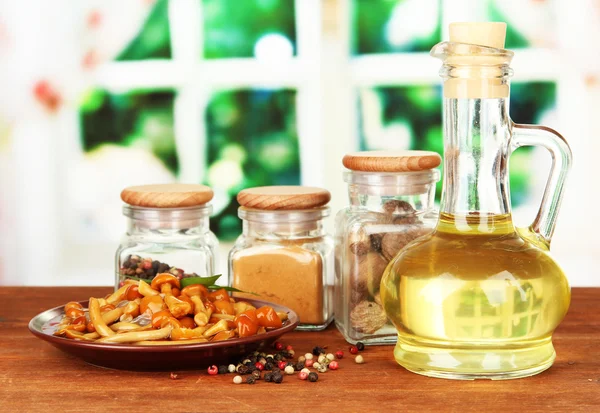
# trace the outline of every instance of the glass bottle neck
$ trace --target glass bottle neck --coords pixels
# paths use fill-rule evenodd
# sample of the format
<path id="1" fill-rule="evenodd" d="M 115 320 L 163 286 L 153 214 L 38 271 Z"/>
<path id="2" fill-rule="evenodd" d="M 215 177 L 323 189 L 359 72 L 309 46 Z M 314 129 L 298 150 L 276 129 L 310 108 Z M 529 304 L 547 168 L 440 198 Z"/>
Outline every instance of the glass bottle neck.
<path id="1" fill-rule="evenodd" d="M 485 217 L 492 219 L 510 215 L 510 198 L 508 182 L 508 168 L 509 144 L 511 132 L 511 123 L 508 113 L 508 98 L 451 98 L 445 97 L 444 102 L 443 118 L 444 126 L 444 187 L 441 203 L 441 216 L 466 217 L 478 217 L 480 221 Z"/>

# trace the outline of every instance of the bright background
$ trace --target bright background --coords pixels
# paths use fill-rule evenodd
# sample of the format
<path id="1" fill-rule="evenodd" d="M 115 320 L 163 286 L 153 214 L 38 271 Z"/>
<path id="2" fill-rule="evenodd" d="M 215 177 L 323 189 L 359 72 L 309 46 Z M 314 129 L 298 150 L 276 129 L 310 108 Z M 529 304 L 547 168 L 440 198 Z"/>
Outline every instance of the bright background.
<path id="1" fill-rule="evenodd" d="M 160 0 L 0 1 L 0 7 L 0 284 L 75 285 L 112 285 L 115 252 L 125 227 L 119 194 L 126 185 L 180 181 L 209 184 L 216 192 L 211 226 L 221 241 L 220 271 L 226 271 L 225 257 L 241 228 L 235 196 L 240 189 L 256 185 L 297 184 L 323 186 L 331 191 L 333 213 L 348 204 L 340 158 L 349 151 L 375 149 L 427 149 L 442 153 L 440 62 L 428 56 L 429 48 L 446 37 L 449 21 L 507 21 L 507 47 L 516 51 L 510 113 L 515 122 L 544 124 L 560 131 L 570 141 L 575 160 L 551 249 L 574 285 L 600 285 L 595 269 L 600 262 L 600 247 L 595 236 L 596 190 L 593 178 L 596 154 L 600 150 L 598 116 L 600 105 L 600 0 Z M 536 214 L 551 160 L 544 150 L 519 149 L 511 158 L 511 194 L 517 224 L 527 225 Z"/>

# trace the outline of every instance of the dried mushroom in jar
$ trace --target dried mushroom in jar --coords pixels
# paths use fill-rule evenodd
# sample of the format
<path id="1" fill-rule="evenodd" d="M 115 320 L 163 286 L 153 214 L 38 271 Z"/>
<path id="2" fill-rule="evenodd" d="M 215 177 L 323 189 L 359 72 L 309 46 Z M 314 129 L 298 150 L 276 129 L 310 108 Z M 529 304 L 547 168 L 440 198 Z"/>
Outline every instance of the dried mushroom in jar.
<path id="1" fill-rule="evenodd" d="M 359 303 L 350 313 L 350 320 L 353 328 L 357 331 L 366 334 L 372 334 L 384 326 L 387 322 L 387 318 L 382 307 L 377 303 L 365 300 Z"/>

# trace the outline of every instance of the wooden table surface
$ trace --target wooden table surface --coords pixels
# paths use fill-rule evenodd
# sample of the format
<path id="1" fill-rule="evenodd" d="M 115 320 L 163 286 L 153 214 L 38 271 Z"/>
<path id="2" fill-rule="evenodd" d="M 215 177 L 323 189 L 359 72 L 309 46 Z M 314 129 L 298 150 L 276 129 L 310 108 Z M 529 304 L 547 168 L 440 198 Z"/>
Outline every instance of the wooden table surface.
<path id="1" fill-rule="evenodd" d="M 429 378 L 411 373 L 398 366 L 393 359 L 391 346 L 368 346 L 363 353 L 365 364 L 355 364 L 352 358 L 346 357 L 340 361 L 340 369 L 321 374 L 317 383 L 301 381 L 295 376 L 285 376 L 282 384 L 259 382 L 254 385 L 233 385 L 231 374 L 210 376 L 204 371 L 181 371 L 177 380 L 171 380 L 169 372 L 131 372 L 110 370 L 94 367 L 61 352 L 48 343 L 34 337 L 27 329 L 28 321 L 39 312 L 68 302 L 106 294 L 111 288 L 70 287 L 66 288 L 1 287 L 0 295 L 0 412 L 31 412 L 47 409 L 57 412 L 218 412 L 225 411 L 248 412 L 330 412 L 431 411 L 469 412 L 517 411 L 526 412 L 600 412 L 600 315 L 598 311 L 600 289 L 574 289 L 570 311 L 554 335 L 557 358 L 553 367 L 541 374 L 530 378 L 505 381 L 454 381 Z M 282 338 L 283 343 L 291 344 L 299 355 L 311 350 L 314 345 L 328 346 L 328 350 L 344 349 L 348 357 L 348 346 L 335 328 L 318 333 L 293 332 Z"/>

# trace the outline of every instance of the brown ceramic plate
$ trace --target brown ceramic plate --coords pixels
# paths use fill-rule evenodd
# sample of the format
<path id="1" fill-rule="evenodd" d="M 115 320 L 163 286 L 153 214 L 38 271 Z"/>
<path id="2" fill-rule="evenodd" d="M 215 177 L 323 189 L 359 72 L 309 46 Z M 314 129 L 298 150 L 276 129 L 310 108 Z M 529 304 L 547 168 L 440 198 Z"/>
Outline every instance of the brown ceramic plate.
<path id="1" fill-rule="evenodd" d="M 267 305 L 271 306 L 277 311 L 288 313 L 288 320 L 281 328 L 259 335 L 216 342 L 175 345 L 148 346 L 125 344 L 107 344 L 81 341 L 55 336 L 53 334 L 56 324 L 64 314 L 64 305 L 46 311 L 35 316 L 29 323 L 29 329 L 35 336 L 50 343 L 62 351 L 75 356 L 90 364 L 107 368 L 144 371 L 153 370 L 189 370 L 201 368 L 211 365 L 227 364 L 235 361 L 251 352 L 267 348 L 278 338 L 285 333 L 293 330 L 298 324 L 299 320 L 295 312 L 286 307 L 259 300 L 244 300 L 256 307 Z M 80 301 L 86 309 L 89 301 Z"/>

